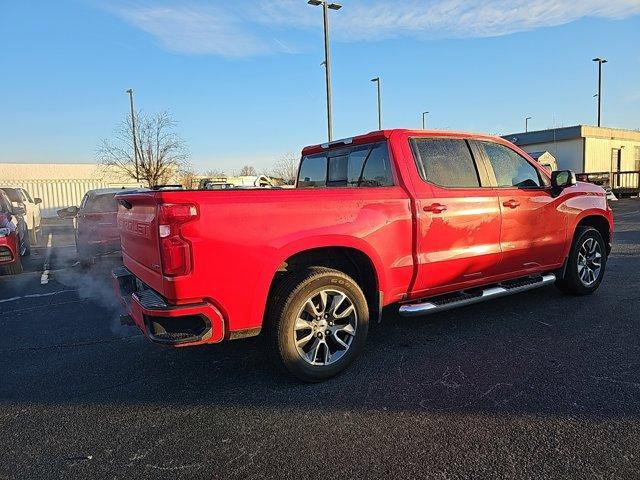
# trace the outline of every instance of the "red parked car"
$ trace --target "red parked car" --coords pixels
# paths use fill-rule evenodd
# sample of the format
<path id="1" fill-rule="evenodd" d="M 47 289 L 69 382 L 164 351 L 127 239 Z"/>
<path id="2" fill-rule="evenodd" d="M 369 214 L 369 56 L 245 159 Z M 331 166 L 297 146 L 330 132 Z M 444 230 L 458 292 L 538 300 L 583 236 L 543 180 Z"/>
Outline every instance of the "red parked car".
<path id="1" fill-rule="evenodd" d="M 14 207 L 5 192 L 0 190 L 0 273 L 12 275 L 21 273 L 23 269 L 22 261 L 21 257 L 29 254 L 29 242 L 28 233 L 24 219 L 20 217 L 24 212 L 23 207 Z"/>
<path id="2" fill-rule="evenodd" d="M 123 189 L 108 188 L 88 191 L 84 196 L 79 207 L 73 206 L 57 211 L 59 218 L 73 218 L 75 226 L 75 240 L 77 253 L 82 266 L 91 266 L 96 256 L 117 252 L 121 250 L 119 233 L 117 227 L 117 215 L 118 205 L 114 198 L 115 194 L 123 191 Z"/>
<path id="3" fill-rule="evenodd" d="M 363 349 L 370 319 L 378 318 L 385 305 L 398 304 L 400 316 L 422 315 L 491 299 L 554 283 L 564 292 L 581 295 L 593 293 L 602 281 L 613 234 L 613 219 L 602 188 L 586 183 L 577 183 L 573 171 L 548 172 L 518 147 L 498 137 L 463 133 L 399 130 L 385 130 L 303 149 L 296 189 L 140 192 L 116 195 L 120 205 L 118 223 L 122 241 L 124 265 L 113 273 L 128 313 L 123 322 L 133 321 L 154 343 L 175 346 L 189 346 L 262 334 L 273 355 L 290 373 L 305 381 L 319 381 L 341 372 Z"/>

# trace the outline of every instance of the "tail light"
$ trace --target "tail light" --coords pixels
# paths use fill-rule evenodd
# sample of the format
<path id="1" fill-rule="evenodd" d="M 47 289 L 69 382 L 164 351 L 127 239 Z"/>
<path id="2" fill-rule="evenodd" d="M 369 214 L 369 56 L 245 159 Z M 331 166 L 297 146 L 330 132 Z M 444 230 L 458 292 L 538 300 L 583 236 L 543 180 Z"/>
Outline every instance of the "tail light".
<path id="1" fill-rule="evenodd" d="M 197 218 L 198 214 L 197 206 L 190 204 L 159 204 L 158 224 L 160 243 L 160 248 L 163 273 L 168 276 L 176 276 L 188 274 L 191 269 L 191 244 L 181 236 L 181 229 L 182 225 Z"/>

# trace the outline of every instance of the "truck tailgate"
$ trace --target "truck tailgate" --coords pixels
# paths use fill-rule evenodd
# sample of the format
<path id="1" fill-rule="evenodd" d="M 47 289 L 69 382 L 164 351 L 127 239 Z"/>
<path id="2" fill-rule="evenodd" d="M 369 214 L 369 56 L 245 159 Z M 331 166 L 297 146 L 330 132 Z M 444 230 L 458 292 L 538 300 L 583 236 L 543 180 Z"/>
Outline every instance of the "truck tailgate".
<path id="1" fill-rule="evenodd" d="M 145 283 L 157 291 L 162 291 L 162 278 L 157 219 L 157 201 L 153 192 L 146 193 L 134 193 L 120 194 L 116 197 L 120 205 L 119 207 L 117 221 L 121 239 L 123 256 L 128 258 L 127 264 L 134 274 Z"/>

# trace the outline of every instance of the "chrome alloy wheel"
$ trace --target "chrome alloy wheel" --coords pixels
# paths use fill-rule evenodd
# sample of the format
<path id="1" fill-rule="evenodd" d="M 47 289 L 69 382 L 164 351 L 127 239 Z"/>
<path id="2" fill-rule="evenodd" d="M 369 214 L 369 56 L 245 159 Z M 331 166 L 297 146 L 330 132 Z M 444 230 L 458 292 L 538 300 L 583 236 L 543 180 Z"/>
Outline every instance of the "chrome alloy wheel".
<path id="1" fill-rule="evenodd" d="M 355 336 L 357 323 L 357 314 L 353 301 L 343 292 L 331 289 L 324 289 L 311 295 L 297 314 L 293 332 L 295 345 L 299 355 L 308 363 L 315 366 L 321 366 L 333 364 L 343 357 L 350 347 Z"/>
<path id="2" fill-rule="evenodd" d="M 583 285 L 589 287 L 595 283 L 599 276 L 602 266 L 602 250 L 599 242 L 592 238 L 587 238 L 582 244 L 579 250 L 577 260 L 578 275 Z"/>

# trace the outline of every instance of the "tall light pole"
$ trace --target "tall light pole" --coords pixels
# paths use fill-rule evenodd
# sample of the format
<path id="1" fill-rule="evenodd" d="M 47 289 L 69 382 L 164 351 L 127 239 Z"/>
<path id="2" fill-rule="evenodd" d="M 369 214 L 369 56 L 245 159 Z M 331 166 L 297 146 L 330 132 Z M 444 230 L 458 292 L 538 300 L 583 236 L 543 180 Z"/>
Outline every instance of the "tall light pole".
<path id="1" fill-rule="evenodd" d="M 525 118 L 525 132 L 528 132 L 528 121 L 533 118 L 530 116 L 529 116 Z"/>
<path id="2" fill-rule="evenodd" d="M 133 89 L 129 89 L 125 92 L 128 93 L 130 98 L 131 121 L 132 129 L 132 134 L 134 154 L 135 169 L 136 181 L 139 181 L 138 160 L 138 152 L 136 136 L 135 119 L 134 109 L 133 94 Z"/>
<path id="3" fill-rule="evenodd" d="M 382 123 L 381 102 L 381 92 L 380 79 L 381 78 L 378 77 L 371 79 L 371 81 L 376 83 L 377 85 L 377 97 L 378 117 L 378 130 L 382 130 Z"/>
<path id="4" fill-rule="evenodd" d="M 325 0 L 308 0 L 308 4 L 315 6 L 323 5 L 324 38 L 325 60 L 324 62 L 326 81 L 327 113 L 328 140 L 332 142 L 332 111 L 331 88 L 330 59 L 328 15 L 328 10 L 338 10 L 343 6 L 336 3 L 329 3 Z"/>
<path id="5" fill-rule="evenodd" d="M 601 125 L 601 115 L 602 93 L 602 65 L 608 62 L 607 60 L 599 57 L 593 59 L 594 62 L 598 62 L 598 95 L 597 93 L 598 103 L 597 126 L 600 127 Z"/>
<path id="6" fill-rule="evenodd" d="M 423 112 L 422 113 L 422 128 L 423 130 L 426 128 L 426 124 L 425 117 L 430 113 L 427 111 Z"/>

